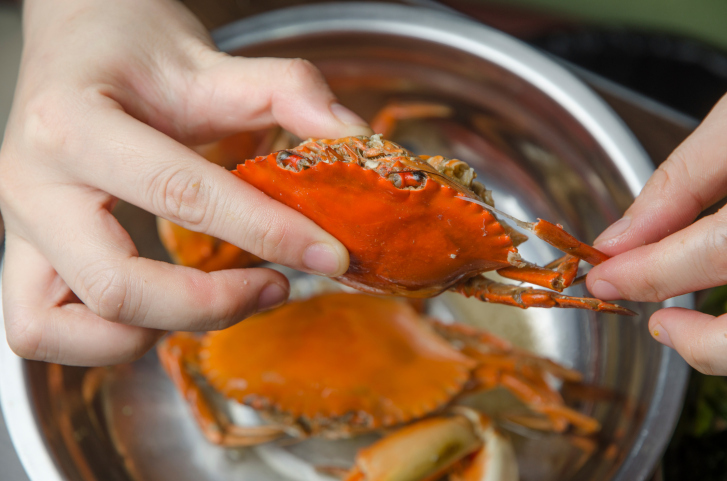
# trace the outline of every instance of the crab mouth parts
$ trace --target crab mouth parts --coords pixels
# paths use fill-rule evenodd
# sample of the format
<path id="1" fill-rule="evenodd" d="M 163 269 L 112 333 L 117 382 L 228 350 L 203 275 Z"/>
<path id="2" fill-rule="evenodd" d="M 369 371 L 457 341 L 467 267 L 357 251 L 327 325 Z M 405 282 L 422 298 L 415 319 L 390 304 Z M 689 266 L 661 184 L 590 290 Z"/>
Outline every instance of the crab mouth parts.
<path id="1" fill-rule="evenodd" d="M 456 159 L 448 159 L 442 156 L 417 156 L 406 149 L 390 141 L 384 141 L 378 133 L 370 137 L 361 136 L 347 138 L 335 143 L 323 140 L 308 139 L 296 148 L 279 151 L 276 156 L 277 167 L 296 173 L 309 169 L 321 162 L 326 163 L 341 162 L 355 164 L 364 169 L 373 171 L 400 190 L 419 190 L 424 188 L 431 176 L 443 177 L 446 183 L 453 182 L 469 190 L 478 198 L 489 205 L 495 206 L 490 192 L 480 183 L 475 181 L 476 172 L 464 162 Z M 422 165 L 421 170 L 416 167 Z"/>
<path id="2" fill-rule="evenodd" d="M 355 163 L 364 169 L 374 171 L 394 185 L 397 189 L 406 190 L 421 190 L 427 185 L 428 176 L 426 172 L 414 169 L 398 170 L 403 166 L 397 162 L 390 162 L 391 155 L 384 153 L 376 153 L 370 152 L 381 144 L 380 140 L 371 138 L 366 144 L 366 151 L 344 144 L 339 144 L 322 146 L 320 152 L 313 152 L 313 156 L 305 152 L 300 152 L 293 150 L 282 150 L 277 153 L 276 160 L 278 167 L 293 172 L 300 172 L 311 168 L 320 162 L 329 163 L 338 162 Z"/>

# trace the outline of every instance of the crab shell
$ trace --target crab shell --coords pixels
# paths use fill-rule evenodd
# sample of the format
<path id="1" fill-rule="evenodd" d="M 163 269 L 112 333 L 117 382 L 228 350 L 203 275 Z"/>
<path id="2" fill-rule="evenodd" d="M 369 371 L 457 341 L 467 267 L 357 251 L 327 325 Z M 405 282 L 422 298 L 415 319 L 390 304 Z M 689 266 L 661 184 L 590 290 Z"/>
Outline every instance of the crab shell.
<path id="1" fill-rule="evenodd" d="M 203 340 L 200 355 L 202 372 L 212 386 L 223 395 L 259 410 L 280 424 L 304 426 L 308 433 L 335 438 L 404 423 L 423 416 L 446 405 L 462 391 L 476 365 L 475 361 L 461 353 L 423 324 L 420 315 L 407 303 L 388 298 L 377 298 L 362 294 L 335 293 L 315 297 L 306 301 L 291 302 L 277 309 L 259 314 L 226 330 L 209 333 Z"/>
<path id="2" fill-rule="evenodd" d="M 429 158 L 429 162 L 401 147 L 376 135 L 371 137 L 352 137 L 333 140 L 310 140 L 295 148 L 248 160 L 237 166 L 236 175 L 273 198 L 299 211 L 342 242 L 350 254 L 350 269 L 337 279 L 345 284 L 367 292 L 431 298 L 461 281 L 483 272 L 518 264 L 520 259 L 515 246 L 519 240 L 514 232 L 483 207 L 463 199 L 489 200 L 485 188 L 473 181 L 474 173 L 464 162 L 439 157 Z"/>

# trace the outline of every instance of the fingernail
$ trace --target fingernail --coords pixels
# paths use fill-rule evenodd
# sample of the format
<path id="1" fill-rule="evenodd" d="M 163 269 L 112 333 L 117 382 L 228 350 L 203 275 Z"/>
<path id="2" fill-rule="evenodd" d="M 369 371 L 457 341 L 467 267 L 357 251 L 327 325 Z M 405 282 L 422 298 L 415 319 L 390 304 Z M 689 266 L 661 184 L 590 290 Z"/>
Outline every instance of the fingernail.
<path id="1" fill-rule="evenodd" d="M 629 228 L 631 221 L 631 217 L 624 216 L 606 229 L 603 233 L 600 234 L 594 242 L 594 244 L 604 243 L 609 241 L 622 234 Z"/>
<path id="2" fill-rule="evenodd" d="M 276 283 L 271 283 L 264 287 L 260 294 L 257 307 L 259 311 L 273 308 L 282 304 L 287 300 L 289 293 L 287 289 L 285 289 Z"/>
<path id="3" fill-rule="evenodd" d="M 657 324 L 652 330 L 651 332 L 655 340 L 668 347 L 674 349 L 674 347 L 670 339 L 669 334 L 660 324 Z"/>
<path id="4" fill-rule="evenodd" d="M 369 128 L 367 122 L 365 121 L 355 113 L 339 103 L 334 103 L 330 105 L 330 110 L 339 121 L 349 126 L 365 127 Z"/>
<path id="5" fill-rule="evenodd" d="M 610 283 L 606 281 L 602 280 L 596 280 L 590 289 L 592 294 L 598 298 L 604 300 L 615 300 L 622 299 L 622 297 L 618 290 Z"/>
<path id="6" fill-rule="evenodd" d="M 328 276 L 338 273 L 340 264 L 339 257 L 334 249 L 329 245 L 325 243 L 316 243 L 309 246 L 304 252 L 302 261 L 305 267 L 312 272 Z"/>

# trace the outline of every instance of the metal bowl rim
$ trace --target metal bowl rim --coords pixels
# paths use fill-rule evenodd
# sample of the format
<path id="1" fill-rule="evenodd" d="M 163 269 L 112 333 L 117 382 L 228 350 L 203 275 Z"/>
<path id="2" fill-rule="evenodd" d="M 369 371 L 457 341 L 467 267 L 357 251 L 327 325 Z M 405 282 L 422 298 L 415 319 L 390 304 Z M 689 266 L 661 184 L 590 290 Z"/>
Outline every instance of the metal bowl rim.
<path id="1" fill-rule="evenodd" d="M 429 9 L 388 4 L 360 3 L 337 4 L 333 3 L 289 8 L 259 15 L 232 23 L 213 32 L 213 37 L 221 51 L 232 51 L 242 47 L 292 36 L 339 32 L 384 33 L 439 43 L 462 50 L 498 65 L 530 82 L 568 111 L 595 139 L 612 160 L 635 197 L 653 172 L 651 162 L 637 140 L 605 102 L 565 68 L 523 43 L 498 31 L 458 15 L 452 15 Z M 689 372 L 687 363 L 674 351 L 662 345 L 660 367 L 653 397 L 639 434 L 629 454 L 612 479 L 618 481 L 645 480 L 653 471 L 675 427 L 683 401 Z M 32 408 L 24 361 L 13 353 L 7 343 L 0 343 L 0 405 L 12 440 L 23 466 L 32 480 L 65 481 L 47 447 L 38 420 Z M 694 296 L 689 294 L 662 302 L 664 307 L 694 308 Z M 0 317 L 4 322 L 2 300 L 0 296 Z M 0 276 L 0 294 L 2 290 L 2 280 Z"/>

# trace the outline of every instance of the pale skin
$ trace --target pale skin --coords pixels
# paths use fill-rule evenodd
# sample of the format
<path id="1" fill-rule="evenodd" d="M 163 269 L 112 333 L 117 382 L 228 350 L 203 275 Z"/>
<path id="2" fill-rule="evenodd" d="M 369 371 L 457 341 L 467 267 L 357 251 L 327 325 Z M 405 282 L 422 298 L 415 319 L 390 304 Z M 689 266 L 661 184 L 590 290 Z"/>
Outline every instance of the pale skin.
<path id="1" fill-rule="evenodd" d="M 215 235 L 268 260 L 308 272 L 336 276 L 348 269 L 348 255 L 343 245 L 303 216 L 277 203 L 208 162 L 186 146 L 211 141 L 233 133 L 278 124 L 300 136 L 329 138 L 372 133 L 364 121 L 338 103 L 316 68 L 302 60 L 232 58 L 216 51 L 206 31 L 190 13 L 173 0 L 127 0 L 118 3 L 99 0 L 26 0 L 24 22 L 25 47 L 15 99 L 0 155 L 0 208 L 6 223 L 6 255 L 3 276 L 3 306 L 8 345 L 21 357 L 77 365 L 104 365 L 133 360 L 149 350 L 166 330 L 204 330 L 224 328 L 258 311 L 284 302 L 290 289 L 286 277 L 269 269 L 229 270 L 210 274 L 139 257 L 131 239 L 110 213 L 118 198 L 194 230 Z M 660 301 L 680 294 L 727 283 L 727 257 L 721 253 L 727 246 L 727 214 L 723 211 L 693 223 L 700 211 L 727 195 L 727 145 L 723 138 L 727 123 L 727 99 L 723 99 L 699 128 L 657 171 L 624 217 L 597 240 L 595 246 L 616 257 L 591 270 L 586 281 L 591 293 L 606 300 Z M 690 310 L 672 308 L 658 311 L 648 322 L 653 338 L 675 349 L 694 367 L 708 374 L 727 374 L 727 315 L 716 318 Z"/>
<path id="2" fill-rule="evenodd" d="M 24 7 L 25 48 L 14 102 L 0 156 L 0 205 L 7 229 L 3 289 L 3 307 L 8 345 L 25 358 L 77 365 L 103 365 L 133 360 L 149 350 L 166 330 L 203 330 L 224 328 L 258 311 L 285 302 L 290 289 L 286 277 L 270 269 L 229 270 L 210 274 L 139 257 L 133 242 L 110 212 L 118 198 L 184 226 L 222 238 L 266 259 L 304 271 L 335 276 L 348 268 L 348 252 L 338 241 L 302 215 L 278 203 L 196 154 L 187 146 L 211 141 L 236 132 L 280 125 L 303 138 L 372 134 L 366 123 L 338 102 L 316 68 L 303 60 L 233 58 L 217 52 L 204 28 L 183 6 L 171 0 L 66 0 L 62 1 L 27 0 Z"/>
<path id="3" fill-rule="evenodd" d="M 637 301 L 658 302 L 678 295 L 727 284 L 727 210 L 723 207 L 716 213 L 694 221 L 702 211 L 727 196 L 727 96 L 721 99 L 702 123 L 670 156 L 652 176 L 624 217 L 609 228 L 596 241 L 595 246 L 615 257 L 592 269 L 587 278 L 588 289 L 596 296 L 605 300 L 626 299 Z M 676 350 L 694 368 L 706 374 L 727 375 L 727 314 L 717 317 L 682 308 L 666 308 L 656 312 L 649 320 L 649 329 L 654 339 Z"/>

